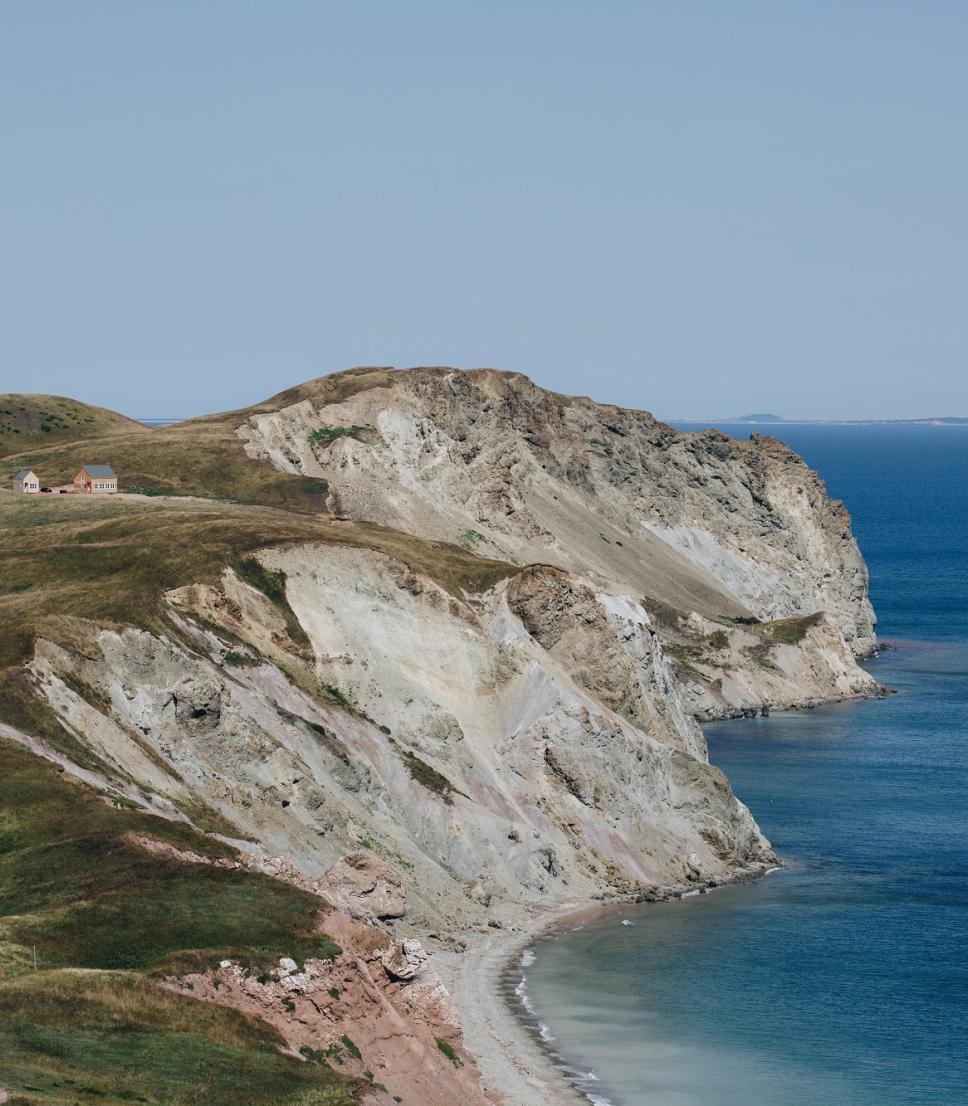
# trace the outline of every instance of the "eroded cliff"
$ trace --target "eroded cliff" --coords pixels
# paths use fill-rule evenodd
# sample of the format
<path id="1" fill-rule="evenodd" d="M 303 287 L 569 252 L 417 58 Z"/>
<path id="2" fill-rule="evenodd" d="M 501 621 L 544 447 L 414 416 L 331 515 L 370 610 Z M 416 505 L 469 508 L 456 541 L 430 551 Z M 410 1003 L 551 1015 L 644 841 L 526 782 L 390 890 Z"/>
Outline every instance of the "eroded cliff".
<path id="1" fill-rule="evenodd" d="M 411 890 L 409 925 L 457 934 L 463 925 L 518 918 L 521 906 L 722 879 L 770 861 L 770 849 L 718 770 L 707 764 L 700 727 L 682 704 L 673 674 L 643 608 L 600 597 L 559 569 L 529 569 L 463 602 L 384 553 L 301 544 L 261 555 L 267 569 L 285 574 L 288 601 L 310 646 L 299 652 L 267 597 L 228 569 L 219 585 L 196 585 L 170 594 L 171 614 L 180 636 L 73 624 L 69 646 L 41 638 L 30 668 L 37 690 L 61 720 L 101 758 L 157 795 L 203 803 L 233 826 L 237 836 L 254 838 L 314 876 L 361 843 L 405 866 Z"/>
<path id="2" fill-rule="evenodd" d="M 753 619 L 765 622 L 825 613 L 839 630 L 848 653 L 861 658 L 875 649 L 874 614 L 867 596 L 867 572 L 843 505 L 828 498 L 819 477 L 780 441 L 755 435 L 745 443 L 716 432 L 682 433 L 643 413 L 544 391 L 519 374 L 417 368 L 395 372 L 361 369 L 343 376 L 337 388 L 324 379 L 249 417 L 238 429 L 248 452 L 286 471 L 327 478 L 332 507 L 352 517 L 377 521 L 518 563 L 550 562 L 588 579 L 597 592 L 632 597 L 644 605 L 675 644 L 682 632 L 664 612 L 715 620 L 726 635 Z M 782 706 L 842 694 L 822 677 L 808 692 L 793 679 L 786 688 L 775 671 L 762 684 L 755 656 L 733 667 L 745 669 L 742 702 L 721 701 L 723 713 L 755 706 Z M 873 683 L 851 665 L 853 694 L 873 692 Z"/>
<path id="3" fill-rule="evenodd" d="M 515 373 L 361 369 L 305 385 L 252 410 L 207 420 L 200 432 L 211 449 L 228 433 L 256 475 L 245 486 L 253 502 L 123 497 L 112 503 L 1 504 L 11 539 L 0 549 L 12 585 L 0 600 L 9 628 L 0 675 L 0 735 L 45 756 L 108 802 L 206 831 L 216 855 L 163 853 L 172 864 L 241 865 L 321 898 L 321 924 L 343 953 L 255 971 L 238 955 L 170 975 L 170 987 L 261 1018 L 313 1063 L 327 1055 L 376 1102 L 391 1101 L 365 1064 L 391 1074 L 409 1064 L 426 1075 L 396 1084 L 428 1102 L 488 1101 L 427 952 L 459 956 L 480 931 L 512 928 L 555 907 L 625 895 L 662 896 L 760 873 L 776 860 L 751 815 L 707 757 L 700 719 L 878 693 L 857 660 L 875 644 L 866 573 L 844 507 L 829 500 L 818 477 L 777 441 L 679 433 L 648 415 L 548 393 Z M 153 456 L 176 450 L 185 482 L 190 426 L 153 439 Z M 294 506 L 265 506 L 266 492 L 289 481 Z M 344 1036 L 365 1042 L 363 1062 L 341 1043 Z"/>

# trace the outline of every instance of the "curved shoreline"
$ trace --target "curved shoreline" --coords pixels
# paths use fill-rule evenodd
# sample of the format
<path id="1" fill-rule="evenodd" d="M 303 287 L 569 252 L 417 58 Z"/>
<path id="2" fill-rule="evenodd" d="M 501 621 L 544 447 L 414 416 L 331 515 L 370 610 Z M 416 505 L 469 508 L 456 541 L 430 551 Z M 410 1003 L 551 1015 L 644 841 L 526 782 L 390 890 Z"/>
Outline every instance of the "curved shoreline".
<path id="1" fill-rule="evenodd" d="M 532 1003 L 527 990 L 527 969 L 537 956 L 533 948 L 540 942 L 556 940 L 558 934 L 582 925 L 584 919 L 615 911 L 633 901 L 622 899 L 599 906 L 577 911 L 553 920 L 540 927 L 506 960 L 499 977 L 499 993 L 523 1033 L 527 1035 L 543 1056 L 544 1061 L 573 1092 L 574 1100 L 588 1106 L 619 1106 L 612 1098 L 595 1094 L 592 1085 L 600 1081 L 594 1072 L 584 1071 L 553 1046 L 555 1039 L 547 1022 L 543 1021 Z"/>
<path id="2" fill-rule="evenodd" d="M 544 931 L 565 919 L 587 912 L 592 904 L 573 900 L 523 920 L 514 930 L 489 930 L 463 952 L 442 949 L 431 956 L 434 965 L 462 1017 L 464 1044 L 478 1062 L 484 1087 L 494 1102 L 504 1106 L 586 1106 L 589 1100 L 573 1088 L 534 1036 L 524 1026 L 504 992 L 504 973 Z"/>
<path id="3" fill-rule="evenodd" d="M 520 1035 L 530 1042 L 532 1052 L 540 1058 L 540 1070 L 554 1072 L 559 1083 L 567 1087 L 569 1097 L 543 1100 L 542 1106 L 574 1106 L 622 1106 L 616 1099 L 595 1095 L 592 1083 L 598 1083 L 598 1077 L 582 1076 L 580 1068 L 552 1047 L 552 1026 L 542 1020 L 536 1008 L 530 1004 L 523 986 L 526 982 L 526 966 L 521 960 L 541 939 L 554 939 L 555 931 L 568 929 L 588 918 L 617 911 L 623 906 L 638 905 L 647 900 L 618 896 L 597 904 L 575 904 L 537 917 L 511 940 L 505 940 L 503 964 L 496 979 L 498 995 L 516 1024 Z M 672 888 L 650 900 L 655 904 L 711 893 L 718 889 L 756 881 L 792 865 L 778 858 L 776 863 L 754 870 L 739 871 L 730 878 L 718 882 Z M 853 696 L 811 704 L 807 707 L 789 707 L 783 709 L 797 712 L 813 707 L 883 698 L 896 693 L 895 689 L 878 685 L 879 692 L 863 696 Z M 900 648 L 899 642 L 884 643 L 867 659 L 876 660 L 882 652 Z M 717 719 L 723 721 L 743 720 L 744 714 Z M 509 1099 L 506 1106 L 518 1106 L 518 1099 Z M 521 1099 L 521 1106 L 534 1106 L 531 1102 Z"/>
<path id="4" fill-rule="evenodd" d="M 495 1016 L 514 1032 L 503 1034 L 502 1047 L 506 1048 L 518 1074 L 526 1076 L 529 1088 L 542 1091 L 541 1106 L 622 1106 L 617 1100 L 595 1093 L 595 1085 L 600 1082 L 598 1075 L 587 1073 L 553 1046 L 553 1028 L 529 1002 L 526 987 L 526 963 L 521 963 L 540 941 L 555 939 L 556 935 L 597 916 L 619 912 L 621 908 L 650 902 L 654 905 L 711 893 L 718 889 L 754 882 L 787 866 L 782 862 L 754 871 L 739 871 L 734 878 L 700 886 L 686 885 L 652 899 L 620 897 L 597 903 L 571 903 L 537 916 L 514 934 L 492 942 L 478 959 L 491 970 L 477 976 L 477 987 L 497 996 L 505 1017 Z M 535 1106 L 535 1099 L 520 1097 L 521 1090 L 502 1079 L 492 1079 L 494 1066 L 478 1053 L 477 1041 L 467 1042 L 478 1057 L 485 1083 L 499 1094 L 504 1106 Z M 465 1032 L 477 1020 L 472 1015 L 466 1023 Z M 458 1008 L 464 1013 L 462 1002 L 458 999 Z"/>
<path id="5" fill-rule="evenodd" d="M 485 1089 L 497 1106 L 622 1106 L 619 1102 L 595 1096 L 587 1078 L 575 1078 L 582 1071 L 541 1037 L 539 1012 L 523 1010 L 518 989 L 522 982 L 521 957 L 541 938 L 598 913 L 615 911 L 622 906 L 650 901 L 657 903 L 709 893 L 719 888 L 754 882 L 789 865 L 778 858 L 777 863 L 735 872 L 731 877 L 711 883 L 664 888 L 651 899 L 619 895 L 605 901 L 569 901 L 526 918 L 511 929 L 476 931 L 474 944 L 461 953 L 445 948 L 432 953 L 432 961 L 463 1019 L 464 1043 L 477 1061 Z M 883 693 L 832 701 L 836 703 L 882 698 Z M 809 708 L 792 706 L 786 709 L 797 712 Z M 830 699 L 810 706 L 831 705 Z"/>

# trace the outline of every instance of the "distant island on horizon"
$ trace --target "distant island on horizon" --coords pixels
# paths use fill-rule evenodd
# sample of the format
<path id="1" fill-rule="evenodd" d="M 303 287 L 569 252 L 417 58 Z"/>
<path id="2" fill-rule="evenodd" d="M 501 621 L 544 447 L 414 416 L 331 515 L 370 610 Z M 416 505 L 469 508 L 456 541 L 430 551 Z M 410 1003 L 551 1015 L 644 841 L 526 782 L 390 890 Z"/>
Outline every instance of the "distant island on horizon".
<path id="1" fill-rule="evenodd" d="M 710 420 L 678 418 L 666 421 L 685 423 L 702 423 L 706 425 L 726 424 L 731 425 L 871 425 L 926 426 L 968 426 L 968 417 L 948 416 L 940 416 L 903 419 L 828 419 L 796 418 L 790 419 L 771 413 L 756 413 L 739 416 L 717 418 Z"/>

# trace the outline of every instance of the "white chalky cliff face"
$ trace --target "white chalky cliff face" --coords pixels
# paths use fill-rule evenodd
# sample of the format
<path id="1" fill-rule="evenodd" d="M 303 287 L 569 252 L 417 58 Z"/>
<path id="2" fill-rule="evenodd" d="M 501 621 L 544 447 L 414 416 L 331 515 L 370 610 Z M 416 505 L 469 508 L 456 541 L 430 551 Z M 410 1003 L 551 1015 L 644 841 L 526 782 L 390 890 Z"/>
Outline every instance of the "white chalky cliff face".
<path id="1" fill-rule="evenodd" d="M 874 613 L 867 597 L 867 572 L 842 504 L 829 500 L 818 476 L 784 445 L 769 437 L 740 442 L 714 431 L 683 434 L 647 414 L 546 392 L 521 375 L 485 370 L 416 369 L 393 372 L 356 371 L 356 388 L 327 403 L 325 394 L 250 417 L 238 430 L 252 456 L 268 458 L 282 470 L 327 478 L 334 506 L 347 515 L 454 542 L 521 564 L 545 560 L 592 579 L 603 592 L 643 594 L 688 614 L 776 619 L 825 611 L 837 625 L 852 653 L 860 657 L 874 650 Z"/>
<path id="2" fill-rule="evenodd" d="M 153 794 L 200 801 L 313 879 L 362 846 L 395 864 L 409 887 L 405 928 L 455 933 L 493 919 L 510 924 L 527 908 L 630 892 L 658 893 L 699 880 L 722 881 L 772 863 L 772 851 L 720 772 L 707 763 L 701 729 L 679 699 L 678 685 L 642 610 L 600 598 L 585 584 L 559 569 L 531 567 L 464 603 L 383 553 L 330 545 L 297 545 L 262 554 L 267 569 L 286 573 L 288 599 L 311 644 L 312 661 L 293 658 L 254 590 L 227 571 L 221 585 L 183 589 L 171 595 L 172 615 L 208 657 L 145 631 L 99 631 L 81 651 L 41 640 L 31 669 L 42 696 L 112 767 L 150 783 Z M 226 647 L 212 629 L 219 620 L 243 660 L 222 668 Z M 205 615 L 204 631 L 190 622 L 191 613 Z M 94 706 L 75 689 L 95 689 Z"/>

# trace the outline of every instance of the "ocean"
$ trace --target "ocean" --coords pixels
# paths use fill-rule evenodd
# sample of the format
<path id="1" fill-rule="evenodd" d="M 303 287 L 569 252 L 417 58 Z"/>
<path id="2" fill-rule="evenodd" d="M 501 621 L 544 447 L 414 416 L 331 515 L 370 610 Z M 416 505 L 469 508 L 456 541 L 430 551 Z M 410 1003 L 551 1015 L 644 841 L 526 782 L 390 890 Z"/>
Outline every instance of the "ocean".
<path id="1" fill-rule="evenodd" d="M 706 726 L 711 760 L 724 770 L 788 867 L 754 884 L 727 888 L 671 904 L 629 906 L 604 912 L 567 933 L 537 942 L 525 968 L 527 996 L 549 1045 L 594 1102 L 619 1106 L 939 1106 L 968 1105 L 968 428 L 782 426 L 756 428 L 782 438 L 820 472 L 832 496 L 845 500 L 871 574 L 870 590 L 885 650 L 868 664 L 878 680 L 899 689 L 892 698 Z M 721 427 L 741 437 L 750 428 Z"/>

